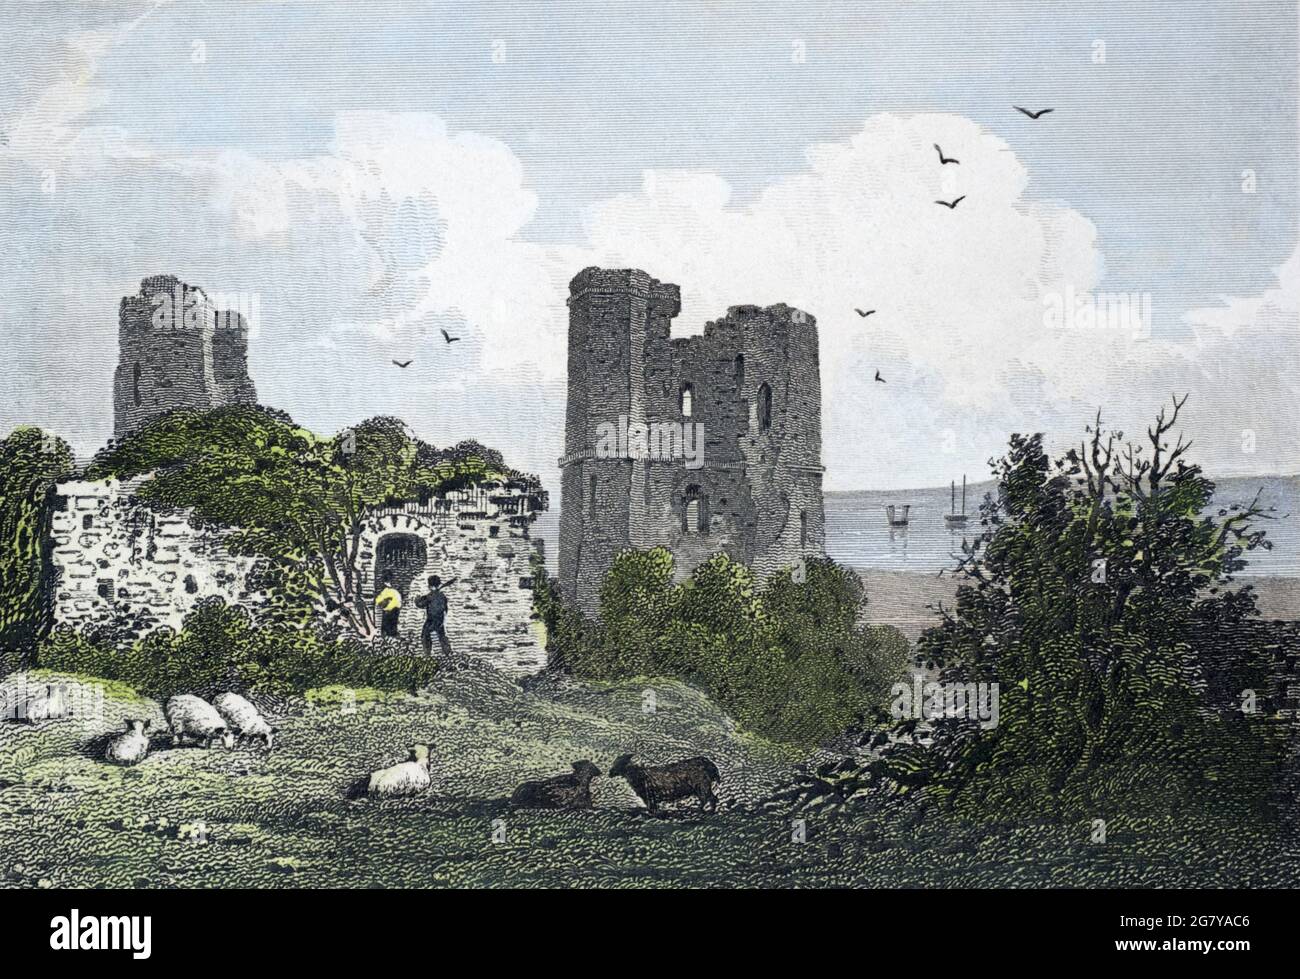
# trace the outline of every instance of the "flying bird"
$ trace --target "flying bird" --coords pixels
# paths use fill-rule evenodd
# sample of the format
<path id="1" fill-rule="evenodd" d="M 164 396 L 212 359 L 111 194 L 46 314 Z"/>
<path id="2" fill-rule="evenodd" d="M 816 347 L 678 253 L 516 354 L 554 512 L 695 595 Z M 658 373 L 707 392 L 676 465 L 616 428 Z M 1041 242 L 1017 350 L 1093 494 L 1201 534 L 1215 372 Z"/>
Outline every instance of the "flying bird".
<path id="1" fill-rule="evenodd" d="M 940 200 L 936 200 L 935 203 L 940 204 L 952 210 L 954 210 L 959 203 L 964 199 L 966 195 L 962 195 L 951 202 Z"/>
<path id="2" fill-rule="evenodd" d="M 886 383 L 884 378 L 880 374 L 878 368 L 875 373 L 874 380 L 881 383 Z"/>
<path id="3" fill-rule="evenodd" d="M 401 362 L 393 359 L 392 363 L 400 368 L 405 368 L 409 366 L 413 361 L 408 359 L 406 362 Z"/>
<path id="4" fill-rule="evenodd" d="M 447 343 L 458 342 L 461 338 L 459 337 L 451 337 L 445 329 L 439 329 L 442 335 Z"/>
<path id="5" fill-rule="evenodd" d="M 1053 108 L 1047 108 L 1034 112 L 1018 106 L 1013 106 L 1013 108 L 1030 118 L 1036 120 L 1042 116 L 1053 111 Z"/>
<path id="6" fill-rule="evenodd" d="M 864 318 L 875 313 L 877 311 L 874 309 L 868 310 L 864 310 L 855 307 L 855 311 L 859 316 Z"/>
<path id="7" fill-rule="evenodd" d="M 945 165 L 948 164 L 959 164 L 960 161 L 955 158 L 949 158 L 945 157 L 938 143 L 933 145 L 938 154 L 941 164 Z"/>

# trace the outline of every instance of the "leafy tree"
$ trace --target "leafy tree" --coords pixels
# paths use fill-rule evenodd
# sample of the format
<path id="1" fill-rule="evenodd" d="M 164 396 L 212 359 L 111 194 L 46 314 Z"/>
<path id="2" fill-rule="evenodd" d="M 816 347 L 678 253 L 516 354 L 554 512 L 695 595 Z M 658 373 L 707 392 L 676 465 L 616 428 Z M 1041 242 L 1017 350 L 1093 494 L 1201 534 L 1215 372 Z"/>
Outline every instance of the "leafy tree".
<path id="1" fill-rule="evenodd" d="M 280 601 L 283 617 L 301 622 L 309 610 L 337 617 L 360 637 L 376 633 L 375 609 L 365 600 L 360 556 L 364 525 L 370 509 L 424 499 L 446 489 L 492 480 L 536 480 L 503 467 L 499 455 L 467 442 L 443 452 L 411 436 L 400 419 L 376 416 L 329 439 L 297 426 L 284 413 L 256 406 L 234 406 L 207 412 L 176 411 L 101 453 L 90 467 L 88 477 L 153 475 L 136 493 L 152 507 L 191 508 L 193 522 L 236 528 L 227 543 L 232 552 L 263 557 L 259 572 Z"/>
<path id="2" fill-rule="evenodd" d="M 35 427 L 20 427 L 0 443 L 0 650 L 30 650 L 49 629 L 51 574 L 47 551 L 49 537 L 53 487 L 57 482 L 71 477 L 74 459 L 66 442 Z"/>
<path id="3" fill-rule="evenodd" d="M 776 741 L 799 746 L 817 745 L 884 709 L 886 692 L 906 663 L 906 640 L 858 624 L 866 603 L 856 575 L 827 561 L 808 562 L 807 580 L 795 584 L 788 572 L 772 576 L 761 588 L 748 567 L 720 553 L 696 567 L 689 578 L 675 585 L 672 554 L 662 547 L 646 551 L 626 550 L 618 555 L 602 583 L 600 621 L 587 620 L 561 602 L 552 584 L 537 576 L 537 611 L 547 625 L 550 665 L 592 678 L 669 675 L 695 683 L 744 727 Z"/>
<path id="4" fill-rule="evenodd" d="M 1261 719 L 1220 714 L 1207 703 L 1202 652 L 1256 612 L 1250 589 L 1226 590 L 1249 549 L 1270 546 L 1256 522 L 1269 514 L 1255 502 L 1211 512 L 1215 485 L 1185 457 L 1190 443 L 1169 441 L 1185 397 L 1159 413 L 1143 444 L 1125 443 L 1122 433 L 1105 431 L 1099 416 L 1081 445 L 1050 461 L 1038 436 L 1012 436 L 1009 454 L 995 464 L 999 492 L 981 505 L 981 535 L 964 547 L 955 610 L 942 610 L 942 622 L 922 635 L 919 652 L 949 680 L 998 682 L 1000 690 L 1000 724 L 988 732 L 958 721 L 939 723 L 932 749 L 910 746 L 891 751 L 877 769 L 902 785 L 925 784 L 959 804 L 983 811 L 1098 812 L 1103 806 L 1176 807 L 1229 790 L 1237 803 L 1265 798 L 1278 741 Z"/>

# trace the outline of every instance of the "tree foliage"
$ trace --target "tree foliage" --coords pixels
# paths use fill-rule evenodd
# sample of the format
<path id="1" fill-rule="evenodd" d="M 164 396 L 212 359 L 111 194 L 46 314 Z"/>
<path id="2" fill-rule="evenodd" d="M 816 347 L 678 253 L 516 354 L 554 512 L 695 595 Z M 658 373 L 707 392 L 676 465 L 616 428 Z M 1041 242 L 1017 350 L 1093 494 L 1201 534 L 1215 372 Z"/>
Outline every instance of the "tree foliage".
<path id="1" fill-rule="evenodd" d="M 972 811 L 1112 812 L 1117 808 L 1176 808 L 1194 799 L 1230 795 L 1238 803 L 1265 798 L 1278 740 L 1264 717 L 1218 712 L 1207 700 L 1204 652 L 1227 641 L 1256 610 L 1250 588 L 1228 588 L 1250 549 L 1270 546 L 1257 522 L 1269 516 L 1256 502 L 1213 510 L 1214 483 L 1186 458 L 1190 443 L 1169 441 L 1185 399 L 1176 399 L 1149 427 L 1145 444 L 1126 443 L 1122 433 L 1106 431 L 1099 416 L 1080 446 L 1050 460 L 1039 436 L 1012 436 L 1009 453 L 994 465 L 999 489 L 981 505 L 981 534 L 963 548 L 955 610 L 941 610 L 942 622 L 922 635 L 919 653 L 949 681 L 995 681 L 1000 687 L 1000 724 L 990 731 L 959 721 L 940 721 L 933 746 L 903 745 L 888 752 L 876 769 L 901 787 L 922 785 Z"/>
<path id="2" fill-rule="evenodd" d="M 49 630 L 51 575 L 48 554 L 53 485 L 73 474 L 73 457 L 66 442 L 35 427 L 21 427 L 0 442 L 0 650 L 29 650 Z"/>
<path id="3" fill-rule="evenodd" d="M 375 611 L 364 598 L 361 553 L 363 527 L 370 509 L 426 499 L 441 491 L 488 481 L 533 480 L 505 467 L 499 454 L 469 442 L 442 451 L 411 436 L 401 420 L 380 415 L 327 439 L 297 425 L 284 413 L 256 406 L 234 406 L 206 412 L 175 411 L 99 454 L 88 471 L 88 478 L 151 476 L 137 491 L 138 498 L 157 508 L 191 508 L 194 523 L 236 528 L 226 543 L 233 552 L 263 558 L 260 574 L 285 618 L 298 621 L 322 611 L 345 622 L 360 637 L 372 636 L 376 630 Z"/>
<path id="4" fill-rule="evenodd" d="M 628 549 L 617 556 L 602 585 L 599 621 L 588 620 L 561 602 L 553 584 L 538 576 L 538 611 L 547 626 L 550 665 L 590 678 L 675 676 L 696 684 L 746 728 L 778 742 L 811 747 L 883 712 L 888 689 L 907 664 L 907 641 L 894 631 L 861 625 L 866 602 L 859 576 L 825 559 L 806 562 L 806 579 L 796 584 L 789 571 L 778 573 L 761 586 L 747 566 L 719 553 L 697 567 L 686 581 L 674 585 L 674 559 L 665 548 L 644 551 Z"/>

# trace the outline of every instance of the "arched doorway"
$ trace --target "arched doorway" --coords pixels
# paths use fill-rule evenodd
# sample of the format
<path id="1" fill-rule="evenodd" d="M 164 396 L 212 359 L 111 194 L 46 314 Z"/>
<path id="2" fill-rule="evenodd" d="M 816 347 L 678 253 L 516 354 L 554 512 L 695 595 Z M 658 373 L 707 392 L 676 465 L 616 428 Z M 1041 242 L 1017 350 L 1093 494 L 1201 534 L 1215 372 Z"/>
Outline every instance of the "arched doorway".
<path id="1" fill-rule="evenodd" d="M 411 599 L 411 584 L 427 565 L 427 548 L 424 540 L 415 534 L 394 532 L 381 537 L 376 550 L 375 584 L 374 589 L 376 593 L 383 588 L 384 573 L 392 572 L 393 587 L 401 594 L 404 608 Z"/>

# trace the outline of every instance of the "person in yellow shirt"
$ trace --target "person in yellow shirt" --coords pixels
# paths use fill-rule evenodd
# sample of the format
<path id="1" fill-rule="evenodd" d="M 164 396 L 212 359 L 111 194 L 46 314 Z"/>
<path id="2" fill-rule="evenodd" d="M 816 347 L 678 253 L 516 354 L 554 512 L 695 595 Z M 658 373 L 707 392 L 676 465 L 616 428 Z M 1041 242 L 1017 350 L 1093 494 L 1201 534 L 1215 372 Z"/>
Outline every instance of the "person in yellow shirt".
<path id="1" fill-rule="evenodd" d="M 382 578 L 384 587 L 375 598 L 375 603 L 382 613 L 381 626 L 381 635 L 388 637 L 397 637 L 399 616 L 402 600 L 400 593 L 393 586 L 393 577 L 391 572 L 385 571 Z"/>

